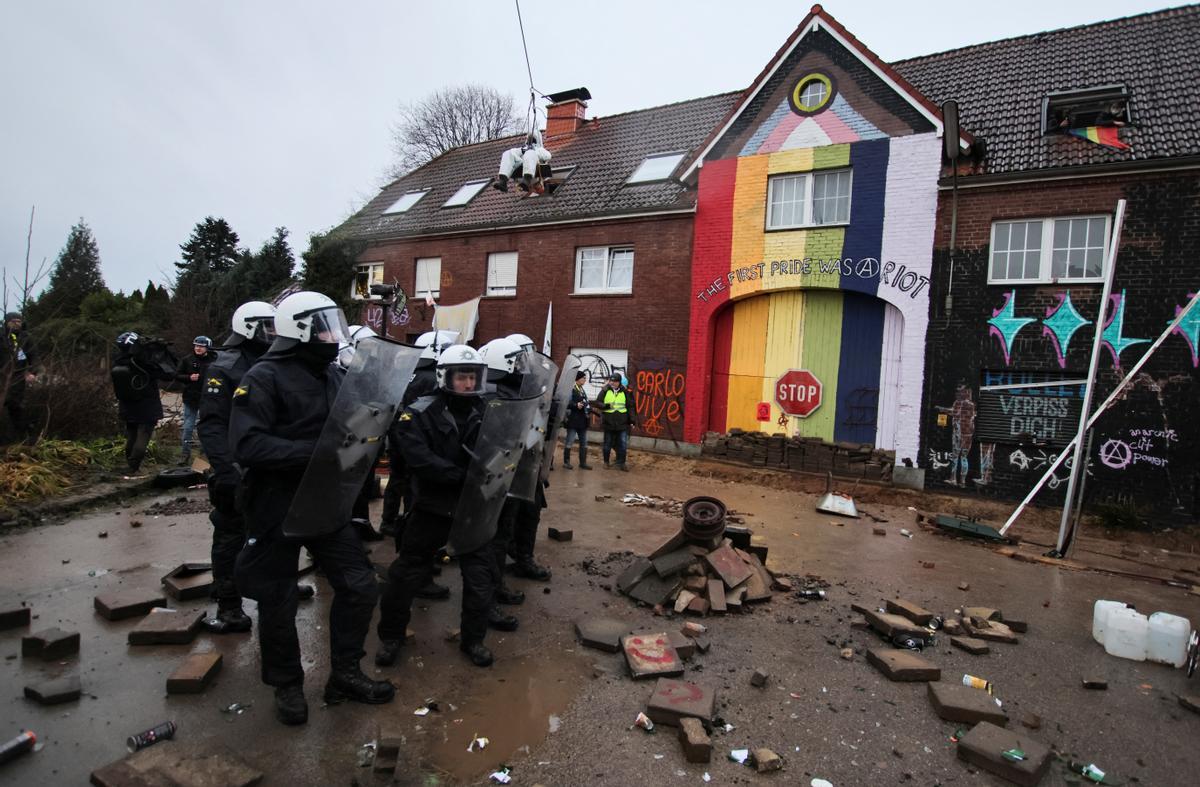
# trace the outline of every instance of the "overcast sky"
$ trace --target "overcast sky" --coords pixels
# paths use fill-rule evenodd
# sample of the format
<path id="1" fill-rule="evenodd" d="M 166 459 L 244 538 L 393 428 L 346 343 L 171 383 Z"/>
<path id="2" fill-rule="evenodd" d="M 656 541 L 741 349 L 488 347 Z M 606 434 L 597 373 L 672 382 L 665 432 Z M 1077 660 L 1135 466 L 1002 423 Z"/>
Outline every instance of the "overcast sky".
<path id="1" fill-rule="evenodd" d="M 391 157 L 389 129 L 399 105 L 443 86 L 479 81 L 513 94 L 523 107 L 528 83 L 514 6 L 510 0 L 459 0 L 455 2 L 309 2 L 305 0 L 40 0 L 0 3 L 0 162 L 0 262 L 12 275 L 23 268 L 30 208 L 36 204 L 31 260 L 54 262 L 72 224 L 84 217 L 98 239 L 106 283 L 124 291 L 169 281 L 182 242 L 205 215 L 225 217 L 248 246 L 256 248 L 281 224 L 291 231 L 294 250 L 304 249 L 309 234 L 336 225 L 375 193 Z M 546 93 L 587 85 L 593 94 L 588 116 L 610 114 L 746 87 L 804 16 L 809 5 L 779 0 L 607 0 L 600 2 L 523 0 L 522 6 L 535 86 Z M 826 10 L 886 61 L 1039 31 L 1109 19 L 1166 7 L 1158 2 L 1106 0 L 1069 3 L 1021 0 L 979 5 L 937 0 L 921 3 L 845 0 L 825 4 Z"/>

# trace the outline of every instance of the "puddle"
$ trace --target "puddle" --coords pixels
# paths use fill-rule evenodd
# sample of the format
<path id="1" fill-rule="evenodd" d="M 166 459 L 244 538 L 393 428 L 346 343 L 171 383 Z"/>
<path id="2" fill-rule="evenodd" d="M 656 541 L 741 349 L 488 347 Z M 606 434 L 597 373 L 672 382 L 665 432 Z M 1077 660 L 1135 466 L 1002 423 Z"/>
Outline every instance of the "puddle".
<path id="1" fill-rule="evenodd" d="M 588 673 L 582 660 L 571 658 L 549 660 L 523 657 L 496 666 L 464 689 L 461 697 L 441 699 L 441 712 L 423 717 L 430 743 L 425 755 L 425 764 L 456 779 L 467 779 L 488 774 L 534 747 L 562 726 L 560 715 L 567 707 Z M 489 741 L 484 749 L 468 753 L 468 748 L 475 737 L 485 737 Z M 450 710 L 449 703 L 456 705 L 457 710 Z"/>

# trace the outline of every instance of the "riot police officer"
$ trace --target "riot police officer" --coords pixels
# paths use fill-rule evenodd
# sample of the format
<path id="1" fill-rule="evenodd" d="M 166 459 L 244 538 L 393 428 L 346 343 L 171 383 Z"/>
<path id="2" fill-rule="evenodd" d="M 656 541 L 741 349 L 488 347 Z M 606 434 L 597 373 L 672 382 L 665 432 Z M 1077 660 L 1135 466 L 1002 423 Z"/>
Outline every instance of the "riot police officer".
<path id="1" fill-rule="evenodd" d="M 537 534 L 540 524 L 541 512 L 547 505 L 544 488 L 540 483 L 536 490 L 536 497 L 535 501 L 519 500 L 510 500 L 506 505 L 505 513 L 501 515 L 509 519 L 508 528 L 512 534 L 507 546 L 507 554 L 514 559 L 512 570 L 515 576 L 545 582 L 552 578 L 550 569 L 537 563 L 534 558 Z M 523 334 L 512 334 L 505 338 L 528 353 L 535 353 L 533 340 Z M 557 413 L 552 413 L 551 418 L 557 417 Z"/>
<path id="2" fill-rule="evenodd" d="M 305 724 L 308 708 L 303 691 L 304 673 L 295 621 L 297 606 L 296 580 L 299 549 L 304 545 L 321 566 L 335 594 L 330 611 L 331 672 L 324 691 L 325 703 L 335 704 L 348 700 L 372 704 L 391 702 L 395 689 L 390 683 L 369 679 L 361 670 L 362 647 L 378 595 L 373 569 L 349 523 L 336 523 L 336 529 L 324 535 L 298 538 L 284 535 L 283 524 L 340 386 L 341 374 L 335 363 L 339 342 L 347 337 L 345 318 L 332 299 L 315 292 L 299 292 L 282 300 L 275 315 L 276 342 L 243 378 L 234 393 L 229 437 L 235 460 L 245 470 L 241 490 L 248 540 L 237 561 L 236 577 L 241 593 L 258 601 L 262 680 L 275 688 L 277 717 L 285 724 Z M 330 478 L 330 494 L 336 494 L 338 478 Z"/>
<path id="3" fill-rule="evenodd" d="M 435 393 L 419 398 L 404 410 L 397 422 L 396 434 L 413 486 L 414 498 L 398 554 L 388 570 L 388 582 L 383 593 L 378 633 L 381 642 L 374 662 L 383 667 L 394 663 L 405 638 L 414 596 L 428 579 L 428 568 L 437 550 L 447 543 L 453 519 L 482 420 L 486 367 L 476 350 L 464 345 L 453 345 L 441 352 L 436 369 L 438 388 Z M 476 666 L 490 666 L 494 658 L 484 642 L 493 595 L 493 584 L 490 553 L 486 545 L 457 555 L 463 582 L 460 648 Z"/>

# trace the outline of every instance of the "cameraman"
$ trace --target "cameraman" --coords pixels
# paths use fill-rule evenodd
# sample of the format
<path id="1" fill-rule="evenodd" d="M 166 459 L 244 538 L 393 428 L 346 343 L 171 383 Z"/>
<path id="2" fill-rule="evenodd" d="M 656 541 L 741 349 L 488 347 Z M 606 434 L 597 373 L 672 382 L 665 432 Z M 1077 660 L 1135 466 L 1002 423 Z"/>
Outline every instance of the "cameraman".
<path id="1" fill-rule="evenodd" d="M 135 476 L 139 471 L 155 426 L 163 417 L 159 388 L 159 382 L 173 379 L 173 368 L 166 369 L 152 358 L 156 350 L 168 356 L 165 346 L 154 348 L 149 347 L 153 340 L 145 339 L 135 332 L 126 332 L 117 337 L 115 346 L 111 374 L 118 405 L 119 418 L 125 425 L 126 439 L 125 454 L 128 465 L 128 476 Z"/>

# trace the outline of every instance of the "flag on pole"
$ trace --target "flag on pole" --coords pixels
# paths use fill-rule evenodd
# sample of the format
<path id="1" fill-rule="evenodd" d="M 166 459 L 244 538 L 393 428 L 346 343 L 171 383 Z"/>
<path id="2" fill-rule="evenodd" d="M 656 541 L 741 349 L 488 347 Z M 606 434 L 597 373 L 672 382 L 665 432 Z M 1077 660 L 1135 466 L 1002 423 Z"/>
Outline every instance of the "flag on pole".
<path id="1" fill-rule="evenodd" d="M 1068 129 L 1068 133 L 1097 144 L 1119 150 L 1130 150 L 1131 146 L 1120 140 L 1118 133 L 1118 127 L 1112 126 L 1092 126 L 1090 127 Z"/>
<path id="2" fill-rule="evenodd" d="M 544 334 L 544 338 L 542 351 L 546 356 L 551 356 L 551 342 L 552 320 L 552 301 L 548 305 L 547 315 Z"/>

